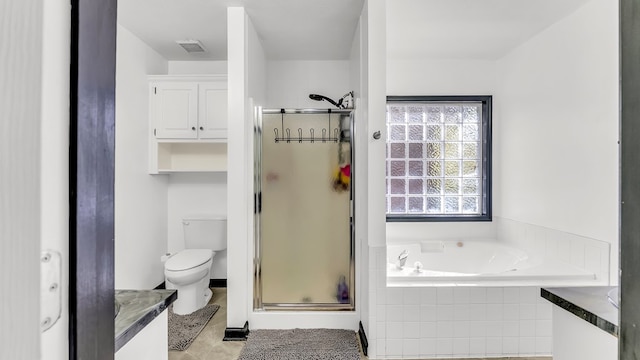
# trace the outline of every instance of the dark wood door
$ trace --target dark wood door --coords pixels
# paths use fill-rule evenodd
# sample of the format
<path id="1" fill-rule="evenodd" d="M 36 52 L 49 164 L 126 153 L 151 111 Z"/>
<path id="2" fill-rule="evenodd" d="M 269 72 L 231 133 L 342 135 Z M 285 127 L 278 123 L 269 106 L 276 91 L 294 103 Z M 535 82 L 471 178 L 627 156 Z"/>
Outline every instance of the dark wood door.
<path id="1" fill-rule="evenodd" d="M 113 359 L 114 351 L 114 168 L 116 28 L 116 10 L 117 0 L 72 0 L 71 40 L 70 161 L 70 322 L 69 344 L 70 359 Z"/>

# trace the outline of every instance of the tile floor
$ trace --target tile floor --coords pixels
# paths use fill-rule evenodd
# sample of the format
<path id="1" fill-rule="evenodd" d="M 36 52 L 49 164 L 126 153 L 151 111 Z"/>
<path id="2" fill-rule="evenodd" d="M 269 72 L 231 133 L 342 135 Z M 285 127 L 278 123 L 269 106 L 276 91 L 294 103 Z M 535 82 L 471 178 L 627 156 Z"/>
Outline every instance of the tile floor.
<path id="1" fill-rule="evenodd" d="M 213 294 L 212 298 L 209 302 L 220 305 L 219 309 L 186 351 L 169 351 L 169 360 L 208 360 L 212 359 L 221 360 L 233 360 L 237 359 L 245 343 L 241 341 L 231 341 L 223 342 L 224 332 L 226 327 L 227 309 L 227 293 L 226 288 L 212 288 Z"/>
<path id="2" fill-rule="evenodd" d="M 227 308 L 227 295 L 226 288 L 212 288 L 213 294 L 212 298 L 210 302 L 220 305 L 220 309 L 215 313 L 213 317 L 186 351 L 169 351 L 169 360 L 208 360 L 212 359 L 221 360 L 236 360 L 244 346 L 245 342 L 239 341 L 231 341 L 223 342 L 222 340 L 226 326 Z M 448 359 L 451 360 L 553 360 L 549 357 L 530 357 L 532 358 L 468 359 Z M 365 360 L 368 358 L 361 354 L 361 359 Z"/>

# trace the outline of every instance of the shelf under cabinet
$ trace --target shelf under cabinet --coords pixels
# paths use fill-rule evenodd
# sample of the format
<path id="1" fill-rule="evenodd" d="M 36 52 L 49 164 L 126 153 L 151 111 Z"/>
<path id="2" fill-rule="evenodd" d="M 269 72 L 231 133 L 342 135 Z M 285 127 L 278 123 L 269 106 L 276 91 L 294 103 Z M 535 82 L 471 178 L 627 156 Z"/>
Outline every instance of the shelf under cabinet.
<path id="1" fill-rule="evenodd" d="M 227 170 L 227 144 L 222 142 L 157 142 L 157 168 L 151 168 L 151 173 L 195 172 L 223 172 Z"/>

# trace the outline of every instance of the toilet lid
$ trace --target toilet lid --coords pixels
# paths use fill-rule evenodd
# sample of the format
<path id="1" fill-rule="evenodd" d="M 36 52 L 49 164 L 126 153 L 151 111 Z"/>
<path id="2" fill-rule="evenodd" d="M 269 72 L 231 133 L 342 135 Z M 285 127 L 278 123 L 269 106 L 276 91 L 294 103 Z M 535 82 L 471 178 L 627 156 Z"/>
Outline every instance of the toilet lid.
<path id="1" fill-rule="evenodd" d="M 201 265 L 205 263 L 211 259 L 212 254 L 212 250 L 202 249 L 185 249 L 176 254 L 168 259 L 165 264 L 165 269 L 173 271 L 187 270 Z"/>

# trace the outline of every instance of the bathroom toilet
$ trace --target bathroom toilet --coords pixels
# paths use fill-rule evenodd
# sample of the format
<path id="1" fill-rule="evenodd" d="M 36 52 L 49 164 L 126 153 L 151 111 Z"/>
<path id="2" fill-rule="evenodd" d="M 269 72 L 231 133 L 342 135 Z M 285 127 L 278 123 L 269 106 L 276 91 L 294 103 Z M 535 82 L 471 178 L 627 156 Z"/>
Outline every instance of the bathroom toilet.
<path id="1" fill-rule="evenodd" d="M 164 265 L 165 283 L 167 289 L 177 289 L 178 297 L 173 306 L 173 313 L 181 315 L 189 314 L 205 306 L 211 298 L 212 293 L 209 288 L 210 272 L 216 253 L 226 249 L 227 245 L 226 236 L 226 218 L 221 216 L 213 217 L 200 217 L 193 216 L 183 219 L 183 229 L 185 244 L 185 249 L 169 256 Z"/>

